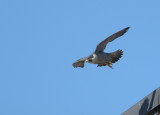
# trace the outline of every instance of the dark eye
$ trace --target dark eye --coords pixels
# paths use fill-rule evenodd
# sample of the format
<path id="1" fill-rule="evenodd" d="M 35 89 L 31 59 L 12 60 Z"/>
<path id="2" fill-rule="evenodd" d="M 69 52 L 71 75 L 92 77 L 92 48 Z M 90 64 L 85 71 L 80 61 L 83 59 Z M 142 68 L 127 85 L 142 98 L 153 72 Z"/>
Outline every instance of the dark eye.
<path id="1" fill-rule="evenodd" d="M 92 62 L 92 60 L 90 59 L 87 61 Z"/>

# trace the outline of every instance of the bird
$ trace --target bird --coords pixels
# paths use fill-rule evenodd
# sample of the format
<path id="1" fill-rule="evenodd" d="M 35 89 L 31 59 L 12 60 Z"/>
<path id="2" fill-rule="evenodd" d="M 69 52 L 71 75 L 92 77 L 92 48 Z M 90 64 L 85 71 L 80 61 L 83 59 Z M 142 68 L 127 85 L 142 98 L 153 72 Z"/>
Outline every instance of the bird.
<path id="1" fill-rule="evenodd" d="M 119 49 L 119 50 L 109 53 L 104 52 L 105 49 L 108 43 L 111 42 L 117 38 L 123 35 L 127 32 L 130 27 L 127 27 L 115 33 L 108 37 L 98 44 L 95 50 L 92 54 L 87 57 L 86 57 L 79 59 L 72 64 L 73 67 L 75 68 L 79 67 L 82 68 L 84 67 L 84 63 L 87 62 L 91 64 L 97 64 L 97 67 L 107 66 L 111 68 L 114 68 L 112 67 L 113 63 L 117 62 L 122 56 L 123 55 L 123 51 Z"/>

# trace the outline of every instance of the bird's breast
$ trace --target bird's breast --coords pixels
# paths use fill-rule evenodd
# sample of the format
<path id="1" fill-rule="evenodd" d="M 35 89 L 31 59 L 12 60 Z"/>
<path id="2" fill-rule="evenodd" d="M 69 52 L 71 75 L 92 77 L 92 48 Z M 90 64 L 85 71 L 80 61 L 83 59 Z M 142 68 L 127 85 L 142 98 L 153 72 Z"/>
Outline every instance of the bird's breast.
<path id="1" fill-rule="evenodd" d="M 98 60 L 98 55 L 97 54 L 93 54 L 92 62 L 91 63 L 97 64 Z"/>
<path id="2" fill-rule="evenodd" d="M 106 63 L 104 62 L 108 61 L 109 55 L 106 53 L 98 53 L 100 54 L 95 54 L 95 56 L 93 57 L 95 57 L 93 62 L 97 64 Z"/>

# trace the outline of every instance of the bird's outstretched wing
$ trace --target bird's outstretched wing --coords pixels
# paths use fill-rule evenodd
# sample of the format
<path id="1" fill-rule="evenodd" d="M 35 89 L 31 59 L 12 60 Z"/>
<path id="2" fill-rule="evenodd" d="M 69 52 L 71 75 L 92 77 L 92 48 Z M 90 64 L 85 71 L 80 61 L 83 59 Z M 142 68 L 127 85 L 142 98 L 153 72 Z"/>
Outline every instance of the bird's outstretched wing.
<path id="1" fill-rule="evenodd" d="M 111 42 L 117 38 L 121 36 L 125 33 L 126 33 L 129 28 L 128 26 L 127 28 L 125 28 L 115 33 L 104 40 L 97 45 L 95 52 L 96 53 L 103 51 L 106 47 L 106 45 L 110 42 Z"/>
<path id="2" fill-rule="evenodd" d="M 74 68 L 75 67 L 79 67 L 83 68 L 84 66 L 85 61 L 87 58 L 88 57 L 83 57 L 85 58 L 82 58 L 78 60 L 72 64 Z"/>

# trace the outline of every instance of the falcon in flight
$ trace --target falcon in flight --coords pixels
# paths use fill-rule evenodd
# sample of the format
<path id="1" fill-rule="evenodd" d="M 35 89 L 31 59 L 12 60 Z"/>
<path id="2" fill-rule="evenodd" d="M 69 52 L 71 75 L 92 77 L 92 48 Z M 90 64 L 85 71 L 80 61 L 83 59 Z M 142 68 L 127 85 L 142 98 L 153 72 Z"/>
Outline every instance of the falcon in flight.
<path id="1" fill-rule="evenodd" d="M 79 67 L 83 68 L 84 67 L 84 63 L 87 62 L 93 64 L 98 64 L 97 67 L 106 66 L 110 66 L 108 67 L 112 68 L 112 64 L 116 62 L 122 57 L 123 53 L 123 51 L 122 50 L 118 50 L 110 53 L 105 53 L 104 50 L 105 49 L 107 44 L 110 42 L 111 42 L 117 38 L 121 36 L 125 33 L 126 33 L 129 28 L 128 26 L 127 28 L 125 28 L 117 32 L 105 39 L 97 45 L 96 49 L 90 56 L 82 58 L 78 60 L 72 64 L 74 68 L 75 67 Z"/>

